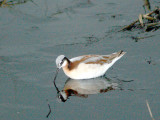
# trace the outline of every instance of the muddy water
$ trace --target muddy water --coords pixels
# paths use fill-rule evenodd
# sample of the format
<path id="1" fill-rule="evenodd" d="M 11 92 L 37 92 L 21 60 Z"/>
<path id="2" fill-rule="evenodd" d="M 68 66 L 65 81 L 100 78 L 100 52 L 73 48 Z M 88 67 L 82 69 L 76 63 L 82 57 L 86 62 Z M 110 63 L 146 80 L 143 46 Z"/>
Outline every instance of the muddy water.
<path id="1" fill-rule="evenodd" d="M 26 120 L 47 119 L 46 116 L 49 111 L 48 103 L 51 107 L 51 113 L 48 119 L 63 120 L 68 120 L 72 119 L 77 120 L 115 120 L 120 119 L 127 120 L 144 119 L 149 120 L 150 116 L 146 104 L 146 99 L 149 102 L 153 115 L 156 120 L 160 119 L 160 95 L 160 78 L 159 74 L 160 68 L 160 40 L 160 35 L 159 31 L 145 33 L 141 30 L 130 31 L 126 32 L 117 32 L 122 27 L 134 21 L 140 13 L 144 13 L 143 5 L 143 1 L 137 0 L 119 0 L 121 1 L 113 0 L 93 0 L 89 3 L 84 0 L 47 0 L 45 1 L 39 0 L 32 1 L 27 1 L 26 3 L 4 8 L 0 8 L 0 31 L 0 98 L 0 113 L 1 119 L 8 120 Z M 58 55 L 63 54 L 70 58 L 80 55 L 87 54 L 109 54 L 113 52 L 121 50 L 122 49 L 128 53 L 120 60 L 105 74 L 110 84 L 115 83 L 118 85 L 117 89 L 100 94 L 88 95 L 87 98 L 72 96 L 64 103 L 57 102 L 57 93 L 53 85 L 53 79 L 56 69 L 55 60 Z M 62 90 L 68 78 L 60 70 L 56 82 L 59 89 Z M 133 36 L 136 37 L 152 36 L 138 41 L 134 41 Z M 151 1 L 152 8 L 160 4 L 158 0 L 154 1 Z"/>

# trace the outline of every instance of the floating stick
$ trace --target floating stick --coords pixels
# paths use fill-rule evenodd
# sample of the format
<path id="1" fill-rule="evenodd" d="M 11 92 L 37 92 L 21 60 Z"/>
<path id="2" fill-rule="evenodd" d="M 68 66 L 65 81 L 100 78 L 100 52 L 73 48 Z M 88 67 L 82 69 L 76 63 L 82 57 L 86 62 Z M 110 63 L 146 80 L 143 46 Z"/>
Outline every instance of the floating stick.
<path id="1" fill-rule="evenodd" d="M 155 120 L 153 117 L 149 104 L 147 100 L 146 101 L 147 106 L 151 119 L 154 120 Z"/>

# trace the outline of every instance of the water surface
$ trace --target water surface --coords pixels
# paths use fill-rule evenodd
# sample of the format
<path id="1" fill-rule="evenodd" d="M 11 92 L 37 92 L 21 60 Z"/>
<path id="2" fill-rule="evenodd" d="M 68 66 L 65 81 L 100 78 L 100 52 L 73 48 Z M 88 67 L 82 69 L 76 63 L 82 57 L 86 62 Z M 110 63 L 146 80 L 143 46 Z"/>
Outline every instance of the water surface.
<path id="1" fill-rule="evenodd" d="M 27 1 L 26 3 L 8 7 L 0 8 L 0 22 L 1 24 L 0 41 L 0 113 L 1 119 L 8 120 L 33 120 L 37 119 L 42 120 L 47 119 L 64 120 L 68 120 L 72 119 L 77 120 L 116 120 L 120 119 L 127 120 L 143 119 L 147 120 L 151 120 L 146 103 L 146 98 L 150 105 L 153 115 L 156 120 L 160 119 L 160 95 L 160 78 L 159 74 L 160 68 L 160 43 L 159 39 L 160 35 L 159 30 L 152 32 L 143 32 L 142 30 L 138 30 L 125 32 L 116 32 L 126 25 L 137 19 L 137 18 L 140 13 L 144 13 L 143 5 L 143 1 L 135 0 L 106 0 L 93 0 L 89 3 L 84 0 L 44 0 L 36 0 L 32 1 Z M 58 55 L 63 54 L 70 58 L 73 57 L 86 54 L 109 54 L 120 50 L 124 50 L 128 53 L 120 60 L 106 73 L 106 77 L 109 78 L 111 83 L 115 82 L 119 85 L 118 89 L 113 90 L 100 94 L 89 95 L 88 98 L 84 98 L 73 96 L 64 103 L 57 102 L 57 92 L 53 85 L 53 80 L 56 69 L 55 60 Z M 60 90 L 62 90 L 68 78 L 60 70 L 56 82 Z M 139 37 L 150 36 L 154 36 L 135 42 L 132 38 L 132 36 Z M 158 0 L 151 1 L 152 9 L 155 6 L 160 5 Z M 49 112 L 48 103 L 50 104 L 52 111 L 48 119 L 46 116 Z"/>

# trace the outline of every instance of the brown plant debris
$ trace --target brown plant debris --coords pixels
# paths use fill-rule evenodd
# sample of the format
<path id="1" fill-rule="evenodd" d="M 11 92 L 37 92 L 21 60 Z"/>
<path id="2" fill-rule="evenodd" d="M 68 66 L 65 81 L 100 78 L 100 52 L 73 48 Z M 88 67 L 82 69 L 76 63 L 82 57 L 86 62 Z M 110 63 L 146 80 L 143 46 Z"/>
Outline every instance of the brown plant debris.
<path id="1" fill-rule="evenodd" d="M 29 1 L 35 4 L 36 5 L 32 0 L 4 0 L 0 1 L 0 7 L 4 7 L 3 8 L 12 6 L 17 5 L 23 4 Z"/>
<path id="2" fill-rule="evenodd" d="M 133 28 L 137 28 L 144 29 L 146 33 L 147 32 L 152 31 L 152 30 L 156 30 L 160 28 L 160 8 L 154 8 L 156 9 L 150 12 L 151 13 L 143 14 L 139 14 L 139 18 L 138 19 L 134 21 L 130 24 L 122 28 L 120 31 L 132 30 Z"/>

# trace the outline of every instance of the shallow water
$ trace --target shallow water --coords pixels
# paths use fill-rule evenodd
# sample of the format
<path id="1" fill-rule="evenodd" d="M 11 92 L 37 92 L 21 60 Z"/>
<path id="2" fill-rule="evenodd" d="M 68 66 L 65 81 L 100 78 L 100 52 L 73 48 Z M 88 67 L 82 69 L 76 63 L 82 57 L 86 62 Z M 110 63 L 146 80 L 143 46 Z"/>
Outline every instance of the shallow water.
<path id="1" fill-rule="evenodd" d="M 149 102 L 153 115 L 156 120 L 160 119 L 160 86 L 160 78 L 159 74 L 160 68 L 160 40 L 160 34 L 159 30 L 145 33 L 141 30 L 130 31 L 126 32 L 116 32 L 124 26 L 137 19 L 139 13 L 144 13 L 143 5 L 143 1 L 135 0 L 106 0 L 91 0 L 91 4 L 84 0 L 44 0 L 34 0 L 34 2 L 28 1 L 26 3 L 4 8 L 0 8 L 0 31 L 0 97 L 0 115 L 2 120 L 26 120 L 43 119 L 68 120 L 72 119 L 79 120 L 115 120 L 119 119 L 128 120 L 142 119 L 149 120 L 151 119 L 146 104 L 146 99 Z M 122 58 L 110 69 L 106 72 L 106 77 L 110 79 L 109 82 L 118 84 L 118 89 L 112 90 L 102 94 L 90 95 L 86 98 L 72 96 L 64 103 L 57 102 L 57 92 L 53 85 L 53 80 L 56 69 L 55 60 L 58 55 L 63 54 L 70 58 L 73 57 L 86 54 L 109 54 L 120 50 L 122 49 L 128 53 Z M 60 71 L 57 78 L 56 82 L 59 89 L 62 90 L 66 82 L 67 78 L 62 71 Z M 131 38 L 134 37 L 153 36 L 148 38 L 142 39 L 136 42 Z M 156 6 L 160 6 L 159 0 L 151 1 L 152 9 Z M 45 118 L 49 111 L 48 104 L 51 106 L 51 113 L 49 118 Z"/>

